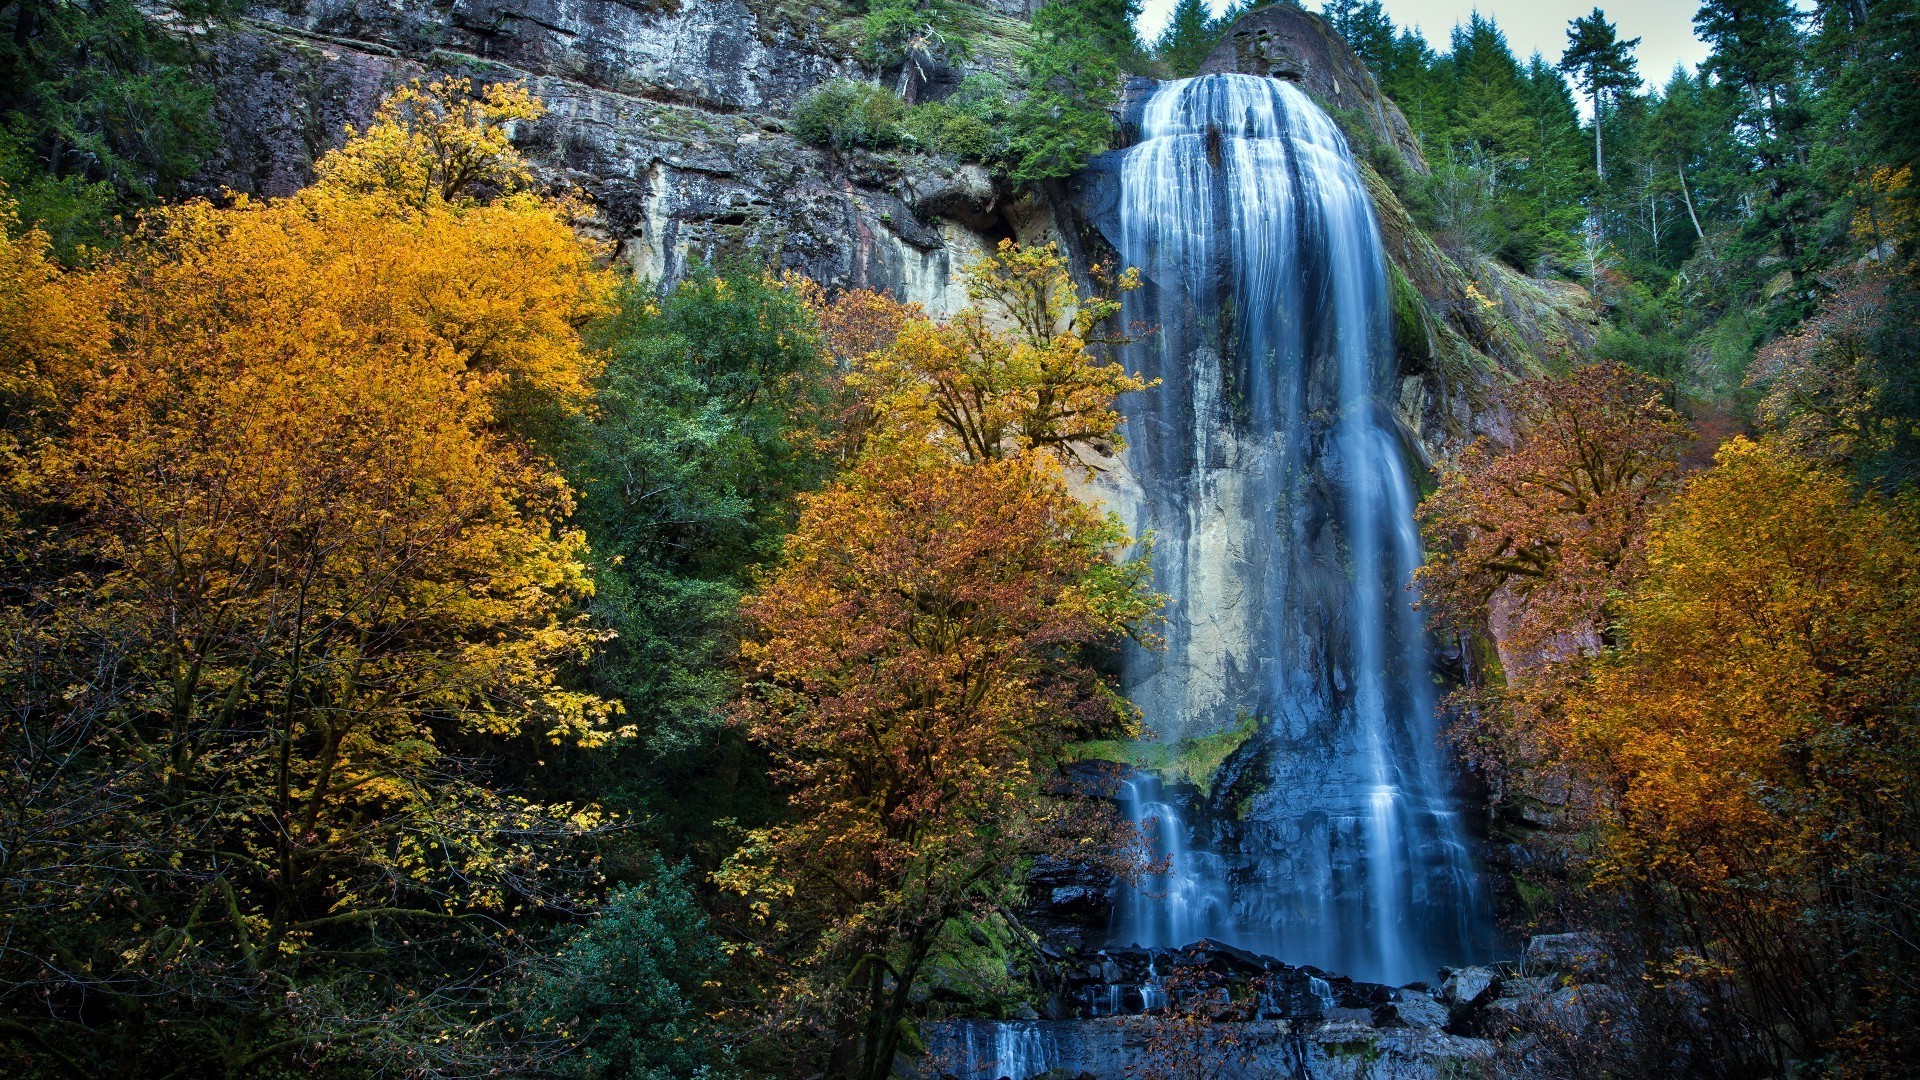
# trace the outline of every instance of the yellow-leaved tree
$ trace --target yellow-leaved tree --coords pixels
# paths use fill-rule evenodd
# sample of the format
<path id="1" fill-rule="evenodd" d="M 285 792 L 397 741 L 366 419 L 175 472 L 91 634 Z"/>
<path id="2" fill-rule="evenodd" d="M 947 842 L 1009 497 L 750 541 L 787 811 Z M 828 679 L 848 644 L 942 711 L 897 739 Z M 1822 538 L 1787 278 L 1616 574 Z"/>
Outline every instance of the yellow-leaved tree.
<path id="1" fill-rule="evenodd" d="M 781 561 L 746 604 L 742 657 L 749 679 L 736 716 L 770 755 L 789 810 L 780 823 L 751 832 L 716 880 L 744 899 L 777 1000 L 768 1012 L 785 1062 L 863 1080 L 884 1080 L 911 1034 L 919 987 L 954 951 L 952 939 L 984 926 L 1024 940 L 1013 911 L 1023 859 L 1078 857 L 1125 876 L 1142 871 L 1132 834 L 1104 808 L 1061 797 L 1045 785 L 1068 741 L 1130 734 L 1135 713 L 1095 668 L 1094 657 L 1128 637 L 1150 642 L 1159 599 L 1147 589 L 1148 562 L 1119 558 L 1129 539 L 1119 521 L 1075 500 L 1064 478 L 1090 444 L 1118 442 L 1117 395 L 1146 385 L 1097 353 L 1097 328 L 1119 310 L 1113 299 L 1079 293 L 1057 251 L 1006 245 L 967 271 L 973 305 L 943 324 L 867 293 L 815 305 L 852 395 L 842 450 L 857 462 L 835 485 L 806 497 Z"/>
<path id="2" fill-rule="evenodd" d="M 911 316 L 902 321 L 889 348 L 873 353 L 851 379 L 887 420 L 873 436 L 897 450 L 919 446 L 970 463 L 998 460 L 1017 453 L 1043 451 L 1083 463 L 1083 451 L 1117 451 L 1122 415 L 1112 406 L 1119 395 L 1147 389 L 1150 383 L 1102 354 L 1130 339 L 1124 334 L 1101 331 L 1121 312 L 1116 293 L 1138 287 L 1138 273 L 1131 269 L 1111 280 L 1095 267 L 1096 292 L 1077 288 L 1064 258 L 1053 245 L 1027 249 L 1004 240 L 997 250 L 965 269 L 969 305 L 946 322 Z"/>
<path id="3" fill-rule="evenodd" d="M 1576 753 L 1610 793 L 1602 817 L 1603 880 L 1628 885 L 1677 929 L 1652 979 L 1731 973 L 1743 991 L 1732 1002 L 1801 1061 L 1822 1057 L 1862 1076 L 1914 1060 L 1915 974 L 1920 959 L 1920 706 L 1920 525 L 1912 504 L 1860 499 L 1845 478 L 1777 446 L 1735 438 L 1659 515 L 1646 541 L 1646 572 L 1623 601 L 1623 642 L 1592 665 L 1590 685 L 1568 698 L 1568 724 Z"/>
<path id="4" fill-rule="evenodd" d="M 356 1054 L 425 1060 L 485 1044 L 447 1038 L 502 958 L 501 919 L 562 899 L 591 865 L 565 848 L 593 815 L 501 794 L 481 764 L 488 741 L 598 744 L 613 735 L 610 705 L 561 685 L 556 673 L 594 641 L 573 606 L 589 589 L 567 487 L 528 441 L 543 418 L 582 409 L 594 366 L 576 331 L 604 309 L 611 282 L 569 223 L 570 206 L 519 190 L 525 171 L 502 127 L 538 112 L 524 90 L 445 82 L 401 88 L 369 130 L 321 160 L 316 184 L 286 199 L 187 204 L 145 216 L 134 241 L 84 273 L 58 279 L 33 261 L 34 237 L 10 241 L 0 303 L 85 310 L 66 335 L 6 337 L 8 428 L 30 400 L 55 410 L 14 486 L 19 526 L 7 537 L 0 673 L 10 754 L 24 780 L 11 793 L 0 920 L 17 929 L 0 964 L 7 990 L 43 1001 L 30 1037 L 76 1068 L 164 1057 L 186 1074 L 239 1075 L 352 1035 Z M 426 941 L 440 947 L 439 990 L 408 983 Z M 165 999 L 167 1024 L 148 1021 Z"/>

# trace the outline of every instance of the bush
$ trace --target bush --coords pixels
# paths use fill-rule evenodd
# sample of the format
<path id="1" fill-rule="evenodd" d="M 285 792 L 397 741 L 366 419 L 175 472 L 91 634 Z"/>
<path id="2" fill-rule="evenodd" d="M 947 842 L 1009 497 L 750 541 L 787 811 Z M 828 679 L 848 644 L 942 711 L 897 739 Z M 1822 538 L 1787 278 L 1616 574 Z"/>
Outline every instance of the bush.
<path id="1" fill-rule="evenodd" d="M 952 61 L 964 60 L 971 55 L 977 43 L 977 35 L 966 23 L 967 6 L 953 0 L 872 0 L 862 24 L 868 60 L 884 68 L 905 63 L 914 52 L 927 53 Z"/>
<path id="2" fill-rule="evenodd" d="M 684 869 L 670 869 L 655 855 L 648 881 L 614 891 L 596 917 L 562 947 L 540 984 L 533 1004 L 572 1038 L 576 1051 L 563 1062 L 564 1075 L 586 1078 L 621 1077 L 636 1080 L 666 1080 L 707 1075 L 715 1060 L 705 1015 L 695 1000 L 704 981 L 721 967 L 722 958 L 703 914 L 684 880 Z"/>
<path id="3" fill-rule="evenodd" d="M 838 150 L 891 147 L 900 143 L 908 106 L 889 91 L 873 84 L 849 79 L 835 79 L 820 85 L 803 96 L 795 105 L 790 116 L 796 134 L 805 142 Z"/>
<path id="4" fill-rule="evenodd" d="M 1004 80 L 994 75 L 976 75 L 968 78 L 954 94 L 943 101 L 921 104 L 908 110 L 904 123 L 904 132 L 915 147 L 969 161 L 988 163 L 1002 159 L 1007 151 L 1007 113 L 1009 109 L 1009 90 Z"/>

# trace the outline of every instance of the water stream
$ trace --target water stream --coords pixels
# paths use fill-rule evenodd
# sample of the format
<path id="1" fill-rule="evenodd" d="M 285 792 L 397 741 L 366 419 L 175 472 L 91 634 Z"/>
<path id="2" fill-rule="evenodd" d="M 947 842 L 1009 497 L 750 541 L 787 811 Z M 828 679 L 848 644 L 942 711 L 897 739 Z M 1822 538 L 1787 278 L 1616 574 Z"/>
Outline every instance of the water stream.
<path id="1" fill-rule="evenodd" d="M 1168 649 L 1129 657 L 1127 688 L 1161 738 L 1216 730 L 1249 713 L 1261 718 L 1259 770 L 1204 836 L 1151 778 L 1129 785 L 1124 802 L 1173 865 L 1173 874 L 1122 900 L 1116 916 L 1115 944 L 1181 945 L 1203 936 L 1364 979 L 1393 983 L 1432 977 L 1436 965 L 1481 959 L 1489 947 L 1488 921 L 1434 716 L 1435 690 L 1426 634 L 1409 585 L 1421 559 L 1405 436 L 1390 407 L 1395 388 L 1387 270 L 1370 197 L 1336 124 L 1291 82 L 1241 75 L 1215 75 L 1163 83 L 1146 103 L 1135 144 L 1120 155 L 1117 225 L 1106 229 L 1125 263 L 1140 268 L 1147 285 L 1129 298 L 1127 317 L 1159 327 L 1128 359 L 1164 385 L 1129 403 L 1127 467 L 1139 490 L 1138 528 L 1155 532 L 1156 585 L 1170 595 Z"/>

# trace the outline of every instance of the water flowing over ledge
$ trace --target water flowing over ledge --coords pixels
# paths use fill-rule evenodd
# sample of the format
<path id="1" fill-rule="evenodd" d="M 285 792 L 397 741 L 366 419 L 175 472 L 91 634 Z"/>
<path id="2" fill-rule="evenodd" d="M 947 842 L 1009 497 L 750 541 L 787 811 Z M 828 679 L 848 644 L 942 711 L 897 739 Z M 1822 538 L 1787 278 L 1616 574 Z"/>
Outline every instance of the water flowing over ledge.
<path id="1" fill-rule="evenodd" d="M 1130 298 L 1126 318 L 1158 327 L 1127 359 L 1163 385 L 1129 403 L 1127 467 L 1139 490 L 1135 527 L 1155 534 L 1156 585 L 1170 596 L 1167 651 L 1129 656 L 1125 681 L 1151 727 L 1165 738 L 1219 728 L 1248 713 L 1262 718 L 1261 734 L 1240 755 L 1237 804 L 1217 808 L 1211 827 L 1199 828 L 1150 780 L 1136 781 L 1123 796 L 1175 871 L 1120 901 L 1113 943 L 1179 947 L 1203 935 L 1302 964 L 1389 984 L 1431 977 L 1437 965 L 1470 963 L 1491 954 L 1490 922 L 1434 716 L 1434 682 L 1425 632 L 1409 586 L 1421 555 L 1401 429 L 1384 400 L 1395 376 L 1384 262 L 1372 205 L 1340 130 L 1298 87 L 1281 80 L 1223 73 L 1162 84 L 1144 106 L 1137 143 L 1118 156 L 1119 204 L 1107 237 L 1147 284 Z"/>

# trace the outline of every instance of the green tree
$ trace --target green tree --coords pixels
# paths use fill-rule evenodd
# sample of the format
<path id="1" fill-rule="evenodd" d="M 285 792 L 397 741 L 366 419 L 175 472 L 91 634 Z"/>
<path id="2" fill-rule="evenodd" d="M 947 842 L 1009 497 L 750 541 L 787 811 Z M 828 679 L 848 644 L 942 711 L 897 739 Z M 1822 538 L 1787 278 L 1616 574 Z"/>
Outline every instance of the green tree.
<path id="1" fill-rule="evenodd" d="M 623 286 L 617 313 L 594 334 L 608 361 L 595 385 L 597 410 L 563 454 L 598 565 L 594 615 L 617 635 L 603 646 L 592 671 L 597 686 L 623 701 L 657 756 L 702 747 L 715 735 L 718 709 L 734 686 L 724 664 L 735 609 L 752 567 L 776 554 L 790 520 L 792 495 L 818 485 L 827 469 L 812 440 L 826 384 L 827 359 L 813 318 L 798 291 L 758 270 L 742 267 L 720 272 L 700 265 L 662 295 L 643 281 Z"/>
<path id="2" fill-rule="evenodd" d="M 1012 113 L 1016 132 L 1010 147 L 1014 180 L 1027 183 L 1058 179 L 1075 173 L 1090 157 L 1109 148 L 1115 128 L 1111 111 L 1122 72 L 1142 67 L 1143 53 L 1132 25 L 1139 12 L 1137 0 L 1049 0 L 1032 19 L 1033 42 L 1021 55 L 1024 95 Z"/>
<path id="3" fill-rule="evenodd" d="M 1590 15 L 1572 20 L 1567 31 L 1568 45 L 1559 65 L 1561 71 L 1574 77 L 1582 90 L 1589 95 L 1593 110 L 1595 170 L 1602 183 L 1606 176 L 1602 132 L 1607 101 L 1638 87 L 1641 83 L 1631 51 L 1641 39 L 1619 40 L 1615 25 L 1607 21 L 1602 10 L 1596 7 Z"/>
<path id="4" fill-rule="evenodd" d="M 723 967 L 724 958 L 686 879 L 687 867 L 670 868 L 656 854 L 643 881 L 612 890 L 589 922 L 571 935 L 538 974 L 529 1006 L 540 1018 L 535 1029 L 556 1039 L 566 1049 L 560 1054 L 561 1074 L 588 1080 L 680 1080 L 702 1076 L 718 1063 L 708 1021 L 701 1006 L 705 983 Z"/>
<path id="5" fill-rule="evenodd" d="M 192 54 L 187 37 L 162 31 L 133 0 L 98 0 L 82 3 L 54 0 L 14 0 L 0 6 L 0 176 L 13 190 L 25 223 L 44 222 L 59 249 L 69 254 L 77 243 L 103 243 L 114 230 L 111 217 L 174 193 L 217 143 L 218 132 L 211 118 L 212 88 L 190 68 Z M 216 15 L 228 5 L 190 0 L 176 9 L 190 19 Z"/>
<path id="6" fill-rule="evenodd" d="M 1154 43 L 1154 55 L 1166 68 L 1168 74 L 1177 77 L 1192 76 L 1219 40 L 1222 25 L 1212 17 L 1204 0 L 1178 0 L 1168 24 Z"/>
<path id="7" fill-rule="evenodd" d="M 1740 93 L 1739 125 L 1750 143 L 1757 191 L 1741 233 L 1748 245 L 1777 246 L 1794 284 L 1788 318 L 1804 314 L 1810 300 L 1807 277 L 1812 267 L 1811 230 L 1820 197 L 1808 164 L 1811 113 L 1802 90 L 1800 60 L 1807 45 L 1798 27 L 1798 15 L 1788 0 L 1708 0 L 1694 17 L 1695 33 L 1712 47 L 1704 69 Z"/>
<path id="8" fill-rule="evenodd" d="M 1384 79 L 1384 73 L 1392 67 L 1394 60 L 1395 28 L 1379 0 L 1328 0 L 1322 10 L 1329 23 L 1342 37 L 1360 60 L 1378 77 Z"/>

